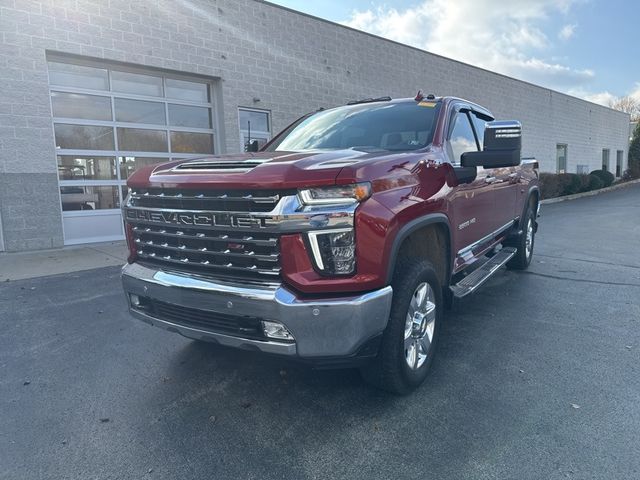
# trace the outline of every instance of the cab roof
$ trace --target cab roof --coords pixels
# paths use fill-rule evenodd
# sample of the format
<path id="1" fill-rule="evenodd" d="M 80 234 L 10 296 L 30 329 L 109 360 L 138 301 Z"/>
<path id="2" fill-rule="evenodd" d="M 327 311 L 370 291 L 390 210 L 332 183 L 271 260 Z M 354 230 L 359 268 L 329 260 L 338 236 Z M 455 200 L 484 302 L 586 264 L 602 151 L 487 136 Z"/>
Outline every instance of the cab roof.
<path id="1" fill-rule="evenodd" d="M 374 98 L 372 97 L 351 101 L 345 105 L 357 105 L 362 104 L 383 102 L 396 103 L 407 103 L 411 102 L 416 103 L 420 101 L 424 101 L 447 104 L 452 103 L 459 103 L 462 107 L 466 107 L 481 114 L 494 118 L 494 117 L 490 110 L 480 105 L 465 99 L 453 96 L 437 96 L 430 94 L 425 96 L 420 100 L 417 99 L 418 97 L 413 98 L 409 97 L 401 98 L 393 98 L 389 96 L 378 97 Z"/>

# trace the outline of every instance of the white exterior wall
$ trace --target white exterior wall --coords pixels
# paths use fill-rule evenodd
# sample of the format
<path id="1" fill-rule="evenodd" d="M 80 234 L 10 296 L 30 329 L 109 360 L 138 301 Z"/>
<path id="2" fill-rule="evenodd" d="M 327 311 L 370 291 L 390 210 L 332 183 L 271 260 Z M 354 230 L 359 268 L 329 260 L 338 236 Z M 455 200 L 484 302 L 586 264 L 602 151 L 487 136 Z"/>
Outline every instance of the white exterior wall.
<path id="1" fill-rule="evenodd" d="M 588 164 L 592 170 L 601 167 L 602 148 L 609 148 L 613 167 L 617 150 L 623 150 L 626 169 L 629 120 L 628 115 L 571 97 L 259 1 L 247 0 L 0 0 L 0 128 L 0 208 L 7 251 L 62 246 L 62 233 L 46 61 L 46 51 L 58 52 L 209 77 L 217 83 L 222 122 L 220 151 L 239 151 L 238 106 L 271 110 L 273 134 L 304 113 L 362 97 L 389 95 L 393 97 L 413 96 L 419 88 L 426 93 L 460 96 L 488 107 L 498 119 L 520 119 L 524 128 L 524 155 L 538 157 L 543 171 L 555 171 L 556 143 L 568 144 L 567 170 L 575 173 L 577 164 Z M 24 193 L 28 193 L 30 201 L 24 203 Z"/>

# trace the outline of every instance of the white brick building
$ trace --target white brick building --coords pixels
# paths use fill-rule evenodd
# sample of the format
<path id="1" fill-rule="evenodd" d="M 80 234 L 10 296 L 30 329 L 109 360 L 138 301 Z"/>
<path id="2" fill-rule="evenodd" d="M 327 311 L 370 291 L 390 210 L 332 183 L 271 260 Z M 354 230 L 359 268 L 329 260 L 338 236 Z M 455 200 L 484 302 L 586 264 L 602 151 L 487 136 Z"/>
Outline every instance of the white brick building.
<path id="1" fill-rule="evenodd" d="M 251 0 L 0 0 L 0 252 L 56 247 L 65 244 L 123 238 L 119 209 L 126 175 L 138 165 L 197 154 L 239 152 L 248 118 L 252 123 L 252 137 L 267 138 L 305 112 L 368 96 L 410 97 L 419 89 L 439 95 L 457 95 L 487 106 L 499 119 L 519 118 L 525 128 L 524 155 L 538 157 L 544 171 L 589 172 L 607 162 L 612 173 L 626 169 L 629 116 L 601 106 L 263 2 Z"/>

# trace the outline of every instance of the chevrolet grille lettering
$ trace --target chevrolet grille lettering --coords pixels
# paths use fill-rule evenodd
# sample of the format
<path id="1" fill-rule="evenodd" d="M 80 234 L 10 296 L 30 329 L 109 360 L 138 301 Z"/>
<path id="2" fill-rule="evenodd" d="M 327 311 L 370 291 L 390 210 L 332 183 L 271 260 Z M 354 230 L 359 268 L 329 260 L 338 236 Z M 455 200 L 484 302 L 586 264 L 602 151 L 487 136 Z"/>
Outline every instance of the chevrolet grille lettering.
<path id="1" fill-rule="evenodd" d="M 194 214 L 193 217 L 193 224 L 196 225 L 210 225 L 214 224 L 213 220 L 214 216 L 213 215 L 201 214 Z"/>
<path id="2" fill-rule="evenodd" d="M 234 215 L 226 213 L 210 213 L 151 211 L 146 210 L 126 210 L 126 218 L 133 220 L 140 220 L 148 222 L 175 225 L 210 226 L 217 226 L 241 228 L 264 228 L 277 225 L 271 218 L 257 218 L 250 215 Z"/>

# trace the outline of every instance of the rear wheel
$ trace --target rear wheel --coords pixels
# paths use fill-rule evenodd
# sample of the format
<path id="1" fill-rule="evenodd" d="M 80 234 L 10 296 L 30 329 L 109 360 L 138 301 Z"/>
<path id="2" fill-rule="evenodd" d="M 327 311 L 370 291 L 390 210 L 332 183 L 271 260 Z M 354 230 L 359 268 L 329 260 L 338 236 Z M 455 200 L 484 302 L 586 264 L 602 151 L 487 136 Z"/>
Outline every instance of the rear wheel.
<path id="1" fill-rule="evenodd" d="M 424 382 L 434 356 L 440 327 L 443 307 L 442 290 L 434 268 L 428 261 L 417 258 L 406 258 L 399 262 L 392 284 L 394 292 L 390 318 L 377 356 L 373 362 L 362 370 L 364 378 L 376 387 L 399 394 L 407 394 Z"/>
<path id="2" fill-rule="evenodd" d="M 535 220 L 534 205 L 532 204 L 528 209 L 523 220 L 523 233 L 518 242 L 516 255 L 506 264 L 508 268 L 516 270 L 526 270 L 531 262 L 535 240 L 536 227 L 535 226 Z"/>

